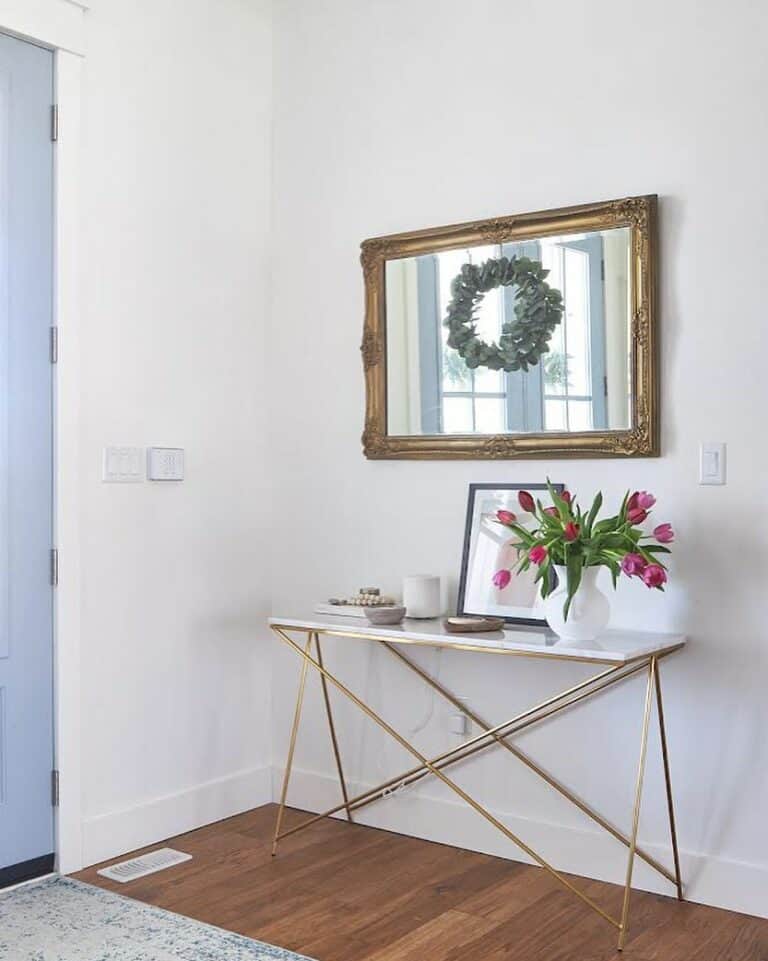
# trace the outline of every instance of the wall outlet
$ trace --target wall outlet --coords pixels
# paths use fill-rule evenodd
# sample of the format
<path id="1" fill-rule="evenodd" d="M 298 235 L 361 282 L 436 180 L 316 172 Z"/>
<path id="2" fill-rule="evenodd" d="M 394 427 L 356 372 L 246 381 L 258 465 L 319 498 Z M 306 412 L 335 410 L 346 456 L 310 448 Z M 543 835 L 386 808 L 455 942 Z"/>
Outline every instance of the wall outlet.
<path id="1" fill-rule="evenodd" d="M 463 714 L 451 714 L 449 717 L 449 726 L 451 733 L 461 736 L 468 736 L 470 732 L 470 722 L 468 717 Z"/>

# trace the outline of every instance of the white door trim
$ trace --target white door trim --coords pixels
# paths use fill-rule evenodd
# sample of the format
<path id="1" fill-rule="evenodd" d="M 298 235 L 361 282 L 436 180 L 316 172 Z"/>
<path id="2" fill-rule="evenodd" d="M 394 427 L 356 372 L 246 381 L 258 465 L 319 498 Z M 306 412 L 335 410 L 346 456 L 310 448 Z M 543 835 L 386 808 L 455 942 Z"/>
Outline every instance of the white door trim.
<path id="1" fill-rule="evenodd" d="M 92 6 L 89 0 L 35 0 L 0 0 L 0 28 L 5 31 L 61 51 L 81 55 L 85 54 L 85 34 L 84 13 Z"/>
<path id="2" fill-rule="evenodd" d="M 54 469 L 55 473 L 54 530 L 59 557 L 59 583 L 54 597 L 55 738 L 57 767 L 59 771 L 59 805 L 56 815 L 56 862 L 58 871 L 66 874 L 82 868 L 80 632 L 81 609 L 79 488 L 80 432 L 79 321 L 80 317 L 78 244 L 79 236 L 80 119 L 82 58 L 59 50 L 55 56 L 57 100 L 59 105 L 59 138 L 55 150 L 55 253 L 54 312 L 59 331 L 59 361 L 54 370 Z"/>
<path id="3" fill-rule="evenodd" d="M 79 229 L 80 129 L 83 59 L 85 48 L 85 19 L 90 2 L 81 0 L 0 0 L 0 30 L 54 49 L 56 99 L 59 105 L 59 137 L 54 153 L 54 321 L 59 327 L 59 363 L 54 370 L 54 539 L 60 554 L 60 578 L 54 601 L 55 743 L 56 763 L 60 773 L 60 802 L 56 814 L 56 870 L 67 874 L 82 868 L 81 727 L 80 686 L 80 613 L 81 609 L 79 497 L 78 485 L 80 452 L 79 433 L 79 270 L 78 251 Z"/>

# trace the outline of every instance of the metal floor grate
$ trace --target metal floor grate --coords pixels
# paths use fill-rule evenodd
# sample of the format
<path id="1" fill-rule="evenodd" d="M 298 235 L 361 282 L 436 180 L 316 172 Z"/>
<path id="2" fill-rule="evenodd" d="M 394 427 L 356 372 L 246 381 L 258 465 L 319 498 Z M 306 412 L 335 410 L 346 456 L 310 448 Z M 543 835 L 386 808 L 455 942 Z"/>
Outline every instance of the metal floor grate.
<path id="1" fill-rule="evenodd" d="M 168 848 L 163 848 L 97 871 L 98 874 L 114 881 L 125 883 L 187 861 L 191 859 L 191 855 Z"/>

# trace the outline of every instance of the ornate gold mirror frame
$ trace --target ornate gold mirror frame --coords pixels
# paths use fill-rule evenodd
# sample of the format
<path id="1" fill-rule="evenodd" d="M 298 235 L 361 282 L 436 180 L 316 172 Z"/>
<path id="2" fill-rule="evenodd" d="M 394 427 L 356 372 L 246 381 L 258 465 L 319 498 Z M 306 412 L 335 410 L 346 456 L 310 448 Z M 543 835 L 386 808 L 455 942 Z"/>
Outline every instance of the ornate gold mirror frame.
<path id="1" fill-rule="evenodd" d="M 366 240 L 360 246 L 365 285 L 365 324 L 361 349 L 366 382 L 366 420 L 362 439 L 365 456 L 371 459 L 466 459 L 536 457 L 646 457 L 659 455 L 658 342 L 656 314 L 656 195 L 648 195 L 379 237 Z M 387 433 L 387 411 L 385 261 L 463 247 L 511 242 L 538 237 L 603 230 L 619 227 L 630 227 L 631 399 L 631 428 L 624 430 L 560 433 L 473 435 L 461 434 L 393 436 Z"/>

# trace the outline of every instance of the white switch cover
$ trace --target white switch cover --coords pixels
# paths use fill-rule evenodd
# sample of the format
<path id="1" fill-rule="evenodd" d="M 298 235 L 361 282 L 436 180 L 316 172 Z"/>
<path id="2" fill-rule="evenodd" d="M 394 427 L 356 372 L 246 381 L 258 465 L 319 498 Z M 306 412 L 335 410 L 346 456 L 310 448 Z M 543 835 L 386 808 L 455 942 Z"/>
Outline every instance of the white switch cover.
<path id="1" fill-rule="evenodd" d="M 102 478 L 104 482 L 113 483 L 134 483 L 143 481 L 144 477 L 143 448 L 137 447 L 126 447 L 110 446 L 104 448 L 103 457 L 103 471 Z"/>
<path id="2" fill-rule="evenodd" d="M 700 465 L 699 484 L 704 485 L 724 485 L 726 481 L 726 444 L 719 442 L 702 442 L 700 448 Z"/>
<path id="3" fill-rule="evenodd" d="M 148 449 L 148 456 L 147 460 L 149 480 L 164 481 L 180 481 L 184 479 L 184 450 L 176 448 L 164 448 L 154 447 Z"/>

